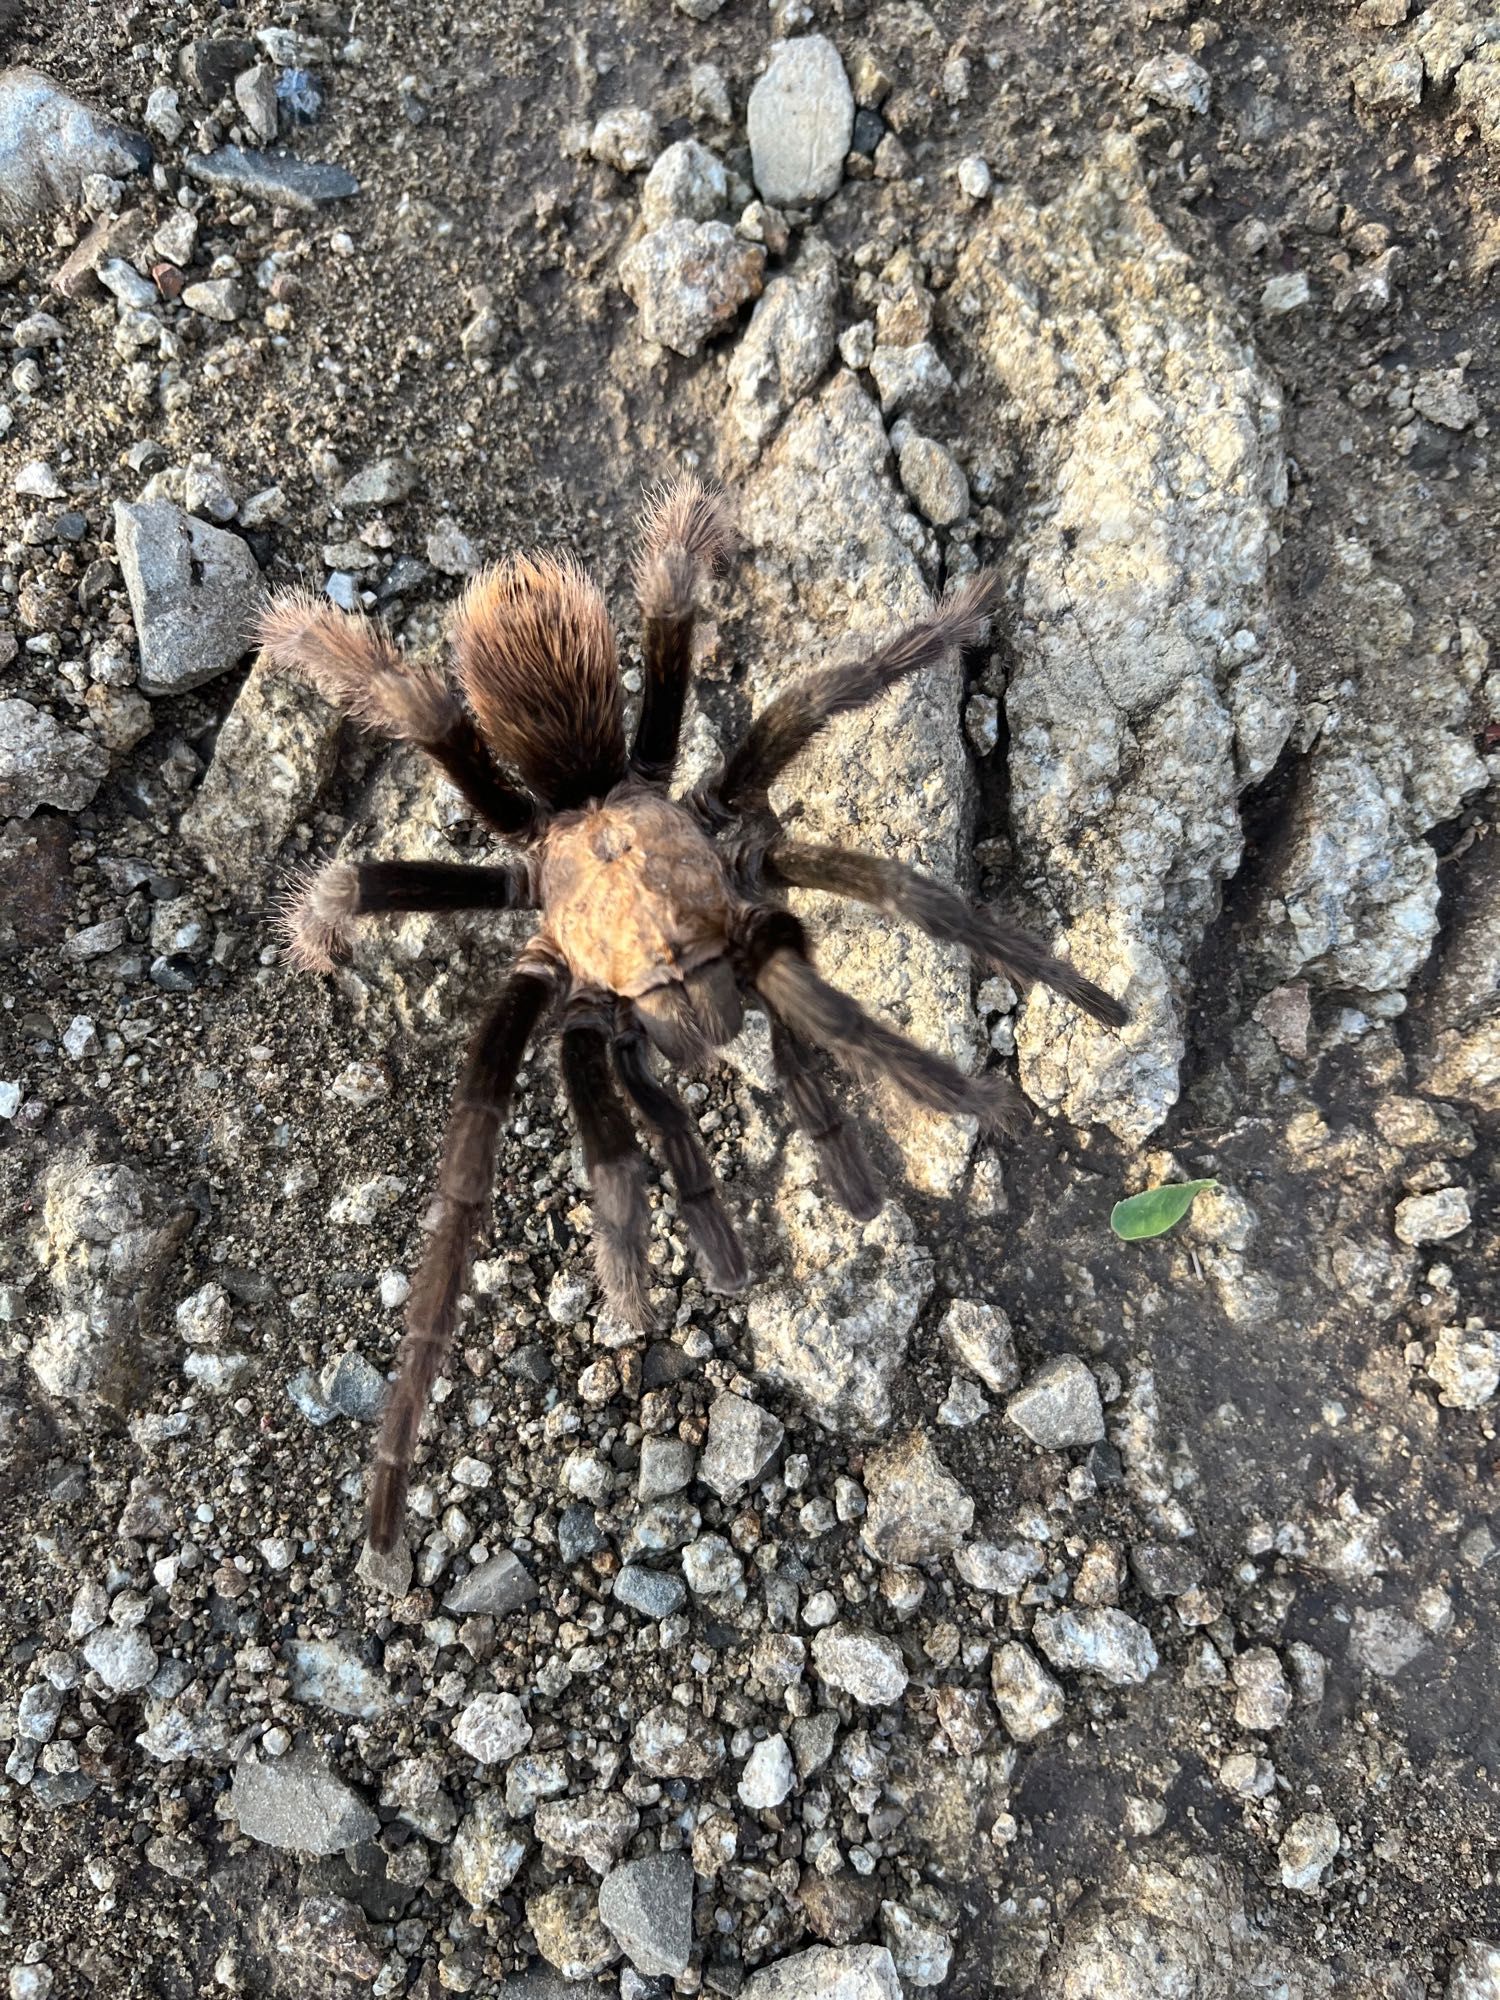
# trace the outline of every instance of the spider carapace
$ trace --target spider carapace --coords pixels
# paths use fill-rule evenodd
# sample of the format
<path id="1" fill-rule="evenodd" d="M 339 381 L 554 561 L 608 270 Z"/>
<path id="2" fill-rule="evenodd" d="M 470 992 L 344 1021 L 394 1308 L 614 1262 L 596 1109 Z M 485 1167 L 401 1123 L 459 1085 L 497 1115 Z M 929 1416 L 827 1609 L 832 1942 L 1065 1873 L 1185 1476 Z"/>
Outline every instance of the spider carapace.
<path id="1" fill-rule="evenodd" d="M 635 1117 L 657 1144 L 708 1284 L 732 1292 L 747 1283 L 745 1256 L 688 1112 L 654 1064 L 695 1065 L 738 1032 L 746 1004 L 769 1017 L 775 1071 L 792 1120 L 813 1143 L 828 1193 L 858 1218 L 873 1217 L 883 1200 L 856 1131 L 822 1083 L 815 1051 L 828 1051 L 861 1076 L 886 1076 L 925 1106 L 1005 1128 L 1024 1103 L 1002 1074 L 967 1075 L 874 1018 L 815 972 L 804 927 L 779 898 L 796 886 L 856 899 L 969 951 L 1022 983 L 1041 980 L 1107 1025 L 1123 1024 L 1125 1008 L 1026 932 L 899 861 L 789 839 L 768 805 L 768 788 L 834 716 L 860 707 L 953 648 L 978 643 L 998 593 L 994 574 L 972 575 L 922 617 L 863 657 L 807 675 L 769 702 L 719 769 L 687 796 L 669 796 L 688 686 L 698 589 L 731 545 L 723 501 L 687 476 L 654 496 L 643 521 L 634 579 L 642 618 L 643 692 L 629 743 L 614 638 L 602 596 L 570 558 L 519 556 L 482 572 L 459 603 L 451 627 L 452 675 L 402 654 L 382 626 L 300 594 L 274 599 L 258 634 L 272 665 L 298 671 L 358 722 L 428 751 L 517 858 L 491 866 L 417 862 L 329 863 L 299 884 L 285 916 L 291 956 L 306 969 L 331 970 L 357 919 L 389 912 L 532 908 L 540 918 L 472 1041 L 442 1149 L 432 1234 L 412 1287 L 396 1385 L 387 1406 L 369 1495 L 368 1540 L 381 1553 L 397 1542 L 420 1423 L 452 1338 L 462 1288 L 489 1197 L 498 1137 L 526 1048 L 546 1029 L 560 1034 L 560 1068 L 589 1174 L 598 1280 L 612 1312 L 647 1327 L 649 1204 Z"/>

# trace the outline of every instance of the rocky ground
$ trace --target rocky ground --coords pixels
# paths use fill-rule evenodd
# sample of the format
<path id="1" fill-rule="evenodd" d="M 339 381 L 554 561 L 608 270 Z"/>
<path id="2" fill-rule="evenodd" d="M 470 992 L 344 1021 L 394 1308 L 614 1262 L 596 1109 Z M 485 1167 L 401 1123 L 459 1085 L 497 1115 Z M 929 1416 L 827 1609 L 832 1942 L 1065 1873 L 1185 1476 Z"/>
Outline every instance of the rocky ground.
<path id="1" fill-rule="evenodd" d="M 1463 0 L 1330 7 L 638 0 L 583 16 L 550 0 L 476 0 L 465 9 L 14 0 L 0 14 L 0 1303 L 1 1906 L 11 1995 L 679 1994 L 900 1996 L 1500 1996 L 1497 1448 L 1500 993 L 1493 347 L 1500 24 Z M 732 1304 L 704 1292 L 669 1194 L 654 1194 L 655 1339 L 627 1340 L 595 1310 L 586 1196 L 546 1052 L 527 1065 L 446 1393 L 427 1424 L 408 1549 L 381 1565 L 359 1547 L 362 1485 L 464 1027 L 525 926 L 508 919 L 370 925 L 348 970 L 320 982 L 283 963 L 272 912 L 289 870 L 332 854 L 482 855 L 487 840 L 446 785 L 247 662 L 243 630 L 266 588 L 301 580 L 429 645 L 466 574 L 520 544 L 575 547 L 619 603 L 632 681 L 631 521 L 642 483 L 686 464 L 731 486 L 745 546 L 706 631 L 686 761 L 699 774 L 769 690 L 910 614 L 943 581 L 995 563 L 1008 586 L 991 645 L 838 729 L 787 786 L 809 829 L 915 861 L 1042 928 L 1134 1011 L 1116 1036 L 894 927 L 805 897 L 828 972 L 961 1064 L 1013 1067 L 1040 1115 L 1004 1147 L 855 1091 L 893 1200 L 862 1230 L 829 1208 L 778 1104 L 756 1026 L 689 1096 L 753 1251 L 760 1283 Z M 1107 1220 L 1122 1193 L 1190 1174 L 1220 1181 L 1169 1239 L 1122 1245 Z"/>

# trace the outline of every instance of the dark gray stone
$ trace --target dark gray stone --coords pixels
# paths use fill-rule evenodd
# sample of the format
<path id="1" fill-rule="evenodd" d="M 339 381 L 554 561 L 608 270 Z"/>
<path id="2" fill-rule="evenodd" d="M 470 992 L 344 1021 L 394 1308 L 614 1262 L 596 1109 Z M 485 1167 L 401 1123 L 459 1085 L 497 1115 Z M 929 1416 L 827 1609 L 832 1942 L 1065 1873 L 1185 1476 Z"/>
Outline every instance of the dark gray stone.
<path id="1" fill-rule="evenodd" d="M 360 183 L 344 169 L 328 163 L 304 161 L 290 155 L 223 146 L 210 155 L 188 155 L 183 165 L 192 177 L 208 185 L 228 187 L 249 196 L 309 211 L 325 203 L 351 197 L 360 192 Z"/>

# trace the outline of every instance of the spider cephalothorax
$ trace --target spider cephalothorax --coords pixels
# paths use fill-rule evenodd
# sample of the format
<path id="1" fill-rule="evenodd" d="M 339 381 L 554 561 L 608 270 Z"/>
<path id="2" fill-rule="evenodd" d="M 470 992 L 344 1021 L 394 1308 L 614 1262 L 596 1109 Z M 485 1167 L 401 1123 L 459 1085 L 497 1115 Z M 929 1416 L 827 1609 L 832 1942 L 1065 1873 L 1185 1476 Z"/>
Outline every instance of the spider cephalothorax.
<path id="1" fill-rule="evenodd" d="M 535 908 L 541 918 L 473 1041 L 445 1135 L 433 1232 L 411 1291 L 398 1381 L 387 1409 L 369 1501 L 369 1541 L 382 1552 L 397 1540 L 420 1421 L 450 1343 L 466 1270 L 487 1203 L 499 1131 L 526 1047 L 545 1026 L 559 1031 L 561 1070 L 590 1178 L 598 1275 L 611 1309 L 638 1327 L 649 1323 L 645 1166 L 627 1104 L 659 1145 L 708 1283 L 733 1292 L 748 1278 L 743 1252 L 687 1110 L 653 1069 L 652 1049 L 674 1064 L 693 1063 L 737 1034 L 746 1003 L 768 1015 L 775 1068 L 793 1120 L 815 1146 L 829 1193 L 858 1218 L 872 1217 L 882 1200 L 859 1139 L 819 1080 L 812 1050 L 829 1049 L 860 1074 L 888 1077 L 924 1105 L 999 1128 L 1013 1123 L 1023 1101 L 1000 1073 L 969 1077 L 877 1020 L 815 973 L 802 923 L 772 897 L 797 885 L 858 899 L 967 949 L 1022 982 L 1042 980 L 1109 1025 L 1125 1020 L 1123 1007 L 1021 929 L 902 864 L 855 851 L 790 842 L 768 807 L 768 786 L 835 715 L 864 705 L 901 678 L 980 638 L 998 590 L 993 575 L 976 575 L 870 655 L 808 676 L 769 703 L 722 766 L 688 797 L 668 797 L 688 686 L 697 586 L 724 559 L 730 539 L 721 502 L 689 477 L 658 494 L 647 512 L 636 570 L 645 672 L 639 715 L 629 747 L 613 635 L 601 596 L 572 561 L 526 556 L 492 567 L 467 590 L 451 625 L 454 679 L 402 655 L 382 627 L 301 595 L 275 600 L 259 635 L 272 663 L 299 670 L 350 716 L 430 752 L 489 825 L 523 852 L 503 865 L 332 862 L 304 883 L 286 919 L 293 958 L 309 969 L 330 970 L 356 918 L 390 911 Z"/>

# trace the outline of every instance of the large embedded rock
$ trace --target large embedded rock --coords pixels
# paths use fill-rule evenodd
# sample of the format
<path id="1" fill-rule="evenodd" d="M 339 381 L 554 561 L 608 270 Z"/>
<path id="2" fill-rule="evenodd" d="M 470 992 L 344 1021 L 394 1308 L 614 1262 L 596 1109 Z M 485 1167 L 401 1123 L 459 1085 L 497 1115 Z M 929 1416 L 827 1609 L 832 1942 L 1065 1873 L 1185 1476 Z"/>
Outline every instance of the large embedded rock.
<path id="1" fill-rule="evenodd" d="M 244 540 L 204 522 L 166 501 L 115 504 L 115 536 L 120 565 L 131 603 L 140 650 L 139 688 L 148 696 L 180 694 L 235 667 L 251 646 L 254 620 L 263 595 L 262 575 Z"/>
<path id="2" fill-rule="evenodd" d="M 151 160 L 149 143 L 70 95 L 48 77 L 31 68 L 20 66 L 0 72 L 0 221 L 14 228 L 33 222 L 58 206 L 77 204 L 85 178 L 97 174 L 118 178 L 134 175 Z"/>

